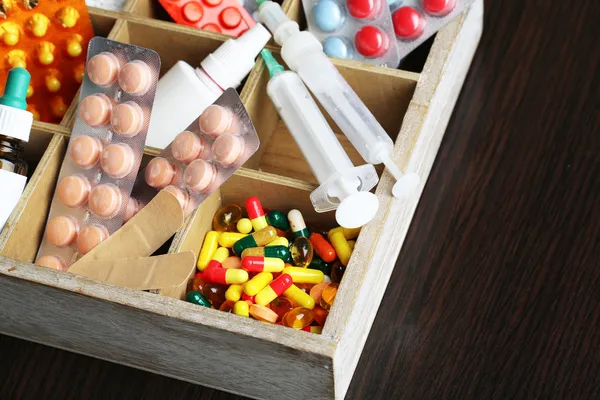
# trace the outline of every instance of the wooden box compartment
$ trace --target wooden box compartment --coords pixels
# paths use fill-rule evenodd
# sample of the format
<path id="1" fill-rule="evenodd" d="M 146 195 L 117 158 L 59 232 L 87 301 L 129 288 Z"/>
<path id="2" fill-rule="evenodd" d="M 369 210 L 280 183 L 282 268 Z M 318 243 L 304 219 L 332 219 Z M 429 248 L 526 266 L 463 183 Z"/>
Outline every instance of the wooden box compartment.
<path id="1" fill-rule="evenodd" d="M 63 127 L 37 123 L 35 128 L 45 140 L 32 141 L 32 154 L 43 154 L 20 203 L 0 239 L 0 332 L 10 335 L 254 398 L 291 399 L 344 397 L 384 292 L 481 34 L 483 2 L 479 1 L 467 12 L 438 33 L 421 73 L 384 69 L 353 62 L 333 61 L 395 140 L 394 159 L 402 169 L 418 173 L 422 180 L 418 189 L 409 199 L 397 200 L 390 196 L 393 179 L 384 171 L 376 191 L 381 207 L 374 221 L 362 229 L 322 335 L 311 334 L 199 307 L 171 297 L 135 291 L 32 265 L 44 227 L 49 203 L 68 140 L 70 118 L 63 120 Z M 281 209 L 299 208 L 308 222 L 334 226 L 333 213 L 315 214 L 307 195 L 317 186 L 308 168 L 265 93 L 267 78 L 264 64 L 259 61 L 242 89 L 241 96 L 253 118 L 262 141 L 261 151 L 192 214 L 174 238 L 169 251 L 192 250 L 197 253 L 215 212 L 221 205 L 242 202 L 250 195 L 258 195 L 266 207 Z M 154 19 L 157 8 L 148 0 L 132 0 L 121 13 L 92 10 L 93 17 L 104 33 L 114 23 L 107 37 L 155 49 L 162 56 L 163 73 L 180 58 L 194 65 L 225 40 L 226 36 L 201 31 Z M 284 3 L 288 15 L 301 20 L 300 0 Z M 364 163 L 334 126 L 336 132 L 356 164 Z M 146 148 L 146 154 L 155 154 L 155 149 Z M 182 294 L 175 291 L 167 294 L 176 297 Z M 251 371 L 234 375 L 233 371 Z M 271 46 L 276 55 L 279 48 Z"/>

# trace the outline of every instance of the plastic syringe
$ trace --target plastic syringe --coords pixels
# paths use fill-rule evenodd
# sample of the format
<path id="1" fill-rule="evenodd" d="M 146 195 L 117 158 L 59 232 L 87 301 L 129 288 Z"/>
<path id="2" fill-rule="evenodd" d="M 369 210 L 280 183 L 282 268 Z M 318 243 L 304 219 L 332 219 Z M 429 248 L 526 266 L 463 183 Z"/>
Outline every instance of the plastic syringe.
<path id="1" fill-rule="evenodd" d="M 310 196 L 313 206 L 318 213 L 336 209 L 336 221 L 345 228 L 356 228 L 364 225 L 373 219 L 379 207 L 378 198 L 368 191 L 378 183 L 378 177 L 375 168 L 370 164 L 355 167 L 338 140 L 299 76 L 291 71 L 285 71 L 268 50 L 264 49 L 261 54 L 267 66 L 271 78 L 267 86 L 267 92 L 278 112 L 303 154 L 320 185 Z"/>
<path id="2" fill-rule="evenodd" d="M 307 31 L 300 31 L 297 23 L 289 19 L 278 4 L 271 1 L 259 0 L 259 17 L 272 33 L 276 42 L 282 46 L 282 58 L 290 68 L 297 73 L 364 159 L 370 164 L 384 164 L 397 181 L 393 189 L 394 197 L 404 197 L 411 193 L 420 182 L 417 174 L 403 174 L 391 158 L 393 150 L 393 141 L 335 67 L 323 51 L 323 47 L 313 34 Z"/>

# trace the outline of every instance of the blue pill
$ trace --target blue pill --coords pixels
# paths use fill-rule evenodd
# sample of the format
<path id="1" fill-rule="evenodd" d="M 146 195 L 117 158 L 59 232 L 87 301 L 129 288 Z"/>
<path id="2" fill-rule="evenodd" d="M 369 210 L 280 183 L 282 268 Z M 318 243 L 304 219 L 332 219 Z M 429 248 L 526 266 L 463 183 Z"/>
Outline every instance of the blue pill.
<path id="1" fill-rule="evenodd" d="M 343 23 L 343 15 L 342 11 L 337 3 L 331 0 L 321 0 L 312 8 L 312 14 L 314 22 L 318 29 L 325 32 L 335 32 Z"/>
<path id="2" fill-rule="evenodd" d="M 343 59 L 352 59 L 352 53 L 351 49 L 343 39 L 339 37 L 331 36 L 333 37 L 329 37 L 323 41 L 323 50 L 325 54 L 331 57 Z"/>

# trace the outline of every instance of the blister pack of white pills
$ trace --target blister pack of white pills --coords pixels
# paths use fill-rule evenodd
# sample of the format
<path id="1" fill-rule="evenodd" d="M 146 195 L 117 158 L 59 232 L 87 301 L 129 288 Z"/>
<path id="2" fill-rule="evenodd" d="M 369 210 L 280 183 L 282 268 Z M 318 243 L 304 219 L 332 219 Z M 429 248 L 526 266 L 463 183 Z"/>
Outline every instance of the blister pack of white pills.
<path id="1" fill-rule="evenodd" d="M 400 59 L 394 37 L 394 32 L 387 0 L 303 0 L 303 4 L 309 29 L 323 45 L 323 50 L 328 56 L 343 59 L 359 61 L 394 68 L 398 66 Z"/>
<path id="2" fill-rule="evenodd" d="M 133 193 L 139 204 L 146 204 L 161 190 L 166 190 L 177 197 L 186 217 L 192 212 L 209 196 L 215 191 L 258 150 L 260 141 L 249 115 L 235 89 L 229 88 L 193 122 L 182 132 L 178 134 L 170 145 L 164 149 L 158 157 L 153 158 L 138 176 Z"/>
<path id="3" fill-rule="evenodd" d="M 61 168 L 46 227 L 36 263 L 51 268 L 65 270 L 82 255 L 87 253 L 113 233 L 137 211 L 137 203 L 130 196 L 141 162 L 160 69 L 160 57 L 152 50 L 97 37 L 90 40 L 84 80 L 81 89 L 76 119 L 66 155 Z"/>
<path id="4" fill-rule="evenodd" d="M 456 18 L 464 11 L 473 4 L 474 0 L 404 0 L 392 4 L 392 21 L 393 25 L 400 57 L 403 58 L 447 24 Z"/>

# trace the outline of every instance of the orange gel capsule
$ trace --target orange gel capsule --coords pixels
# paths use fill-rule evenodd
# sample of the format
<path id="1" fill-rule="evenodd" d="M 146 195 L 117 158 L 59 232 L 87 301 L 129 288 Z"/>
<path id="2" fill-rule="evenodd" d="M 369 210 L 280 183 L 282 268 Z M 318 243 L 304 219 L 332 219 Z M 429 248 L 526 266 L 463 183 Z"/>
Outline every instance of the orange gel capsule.
<path id="1" fill-rule="evenodd" d="M 309 239 L 312 245 L 315 252 L 326 262 L 333 262 L 336 258 L 336 253 L 333 247 L 320 233 L 314 233 L 310 235 Z"/>
<path id="2" fill-rule="evenodd" d="M 290 327 L 296 329 L 302 329 L 308 326 L 313 322 L 314 318 L 314 314 L 310 309 L 302 307 L 298 307 L 290 311 L 282 318 L 282 322 L 284 326 Z"/>
<path id="3" fill-rule="evenodd" d="M 322 308 L 329 311 L 335 299 L 338 289 L 338 284 L 332 283 L 323 289 L 319 303 Z"/>

